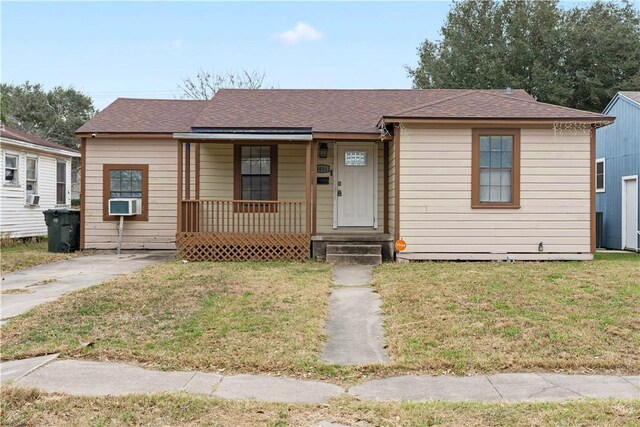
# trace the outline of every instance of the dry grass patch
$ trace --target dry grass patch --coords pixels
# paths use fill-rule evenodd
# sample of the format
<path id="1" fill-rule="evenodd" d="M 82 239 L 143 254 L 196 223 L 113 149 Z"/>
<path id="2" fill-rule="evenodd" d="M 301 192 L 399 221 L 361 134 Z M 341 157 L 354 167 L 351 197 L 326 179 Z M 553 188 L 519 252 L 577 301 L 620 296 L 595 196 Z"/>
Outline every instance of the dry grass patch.
<path id="1" fill-rule="evenodd" d="M 48 253 L 48 243 L 46 239 L 38 241 L 30 241 L 24 242 L 14 239 L 2 239 L 2 244 L 0 247 L 0 267 L 3 274 L 53 262 L 74 258 L 82 254 L 80 252 L 68 253 Z"/>
<path id="2" fill-rule="evenodd" d="M 8 323 L 2 330 L 2 359 L 16 359 L 60 351 L 64 357 L 130 362 L 161 369 L 289 373 L 301 375 L 318 368 L 318 355 L 321 351 L 331 278 L 329 266 L 316 263 L 184 263 L 175 261 L 149 267 L 137 273 L 121 277 L 97 286 L 66 295 L 54 302 L 40 306 Z M 77 337 L 92 337 L 97 342 L 92 347 L 80 348 Z"/>
<path id="3" fill-rule="evenodd" d="M 640 257 L 634 254 L 598 255 L 594 262 L 440 263 L 418 263 L 407 265 L 388 264 L 375 269 L 374 286 L 382 296 L 386 335 L 390 354 L 398 370 L 463 374 L 503 371 L 558 371 L 573 372 L 612 371 L 633 373 L 640 371 Z"/>
<path id="4" fill-rule="evenodd" d="M 467 426 L 525 426 L 570 425 L 627 426 L 637 425 L 640 415 L 640 401 L 594 400 L 551 403 L 490 404 L 433 402 L 425 403 L 366 403 L 347 398 L 336 399 L 325 405 L 293 405 L 227 401 L 185 394 L 117 397 L 85 398 L 40 393 L 36 391 L 5 387 L 1 390 L 2 410 L 0 424 L 10 426 L 26 425 L 41 426 L 72 426 L 171 425 L 188 426 L 211 425 L 242 427 L 247 426 L 291 426 L 314 425 L 323 420 L 350 425 L 395 426 L 421 426 L 444 425 Z"/>

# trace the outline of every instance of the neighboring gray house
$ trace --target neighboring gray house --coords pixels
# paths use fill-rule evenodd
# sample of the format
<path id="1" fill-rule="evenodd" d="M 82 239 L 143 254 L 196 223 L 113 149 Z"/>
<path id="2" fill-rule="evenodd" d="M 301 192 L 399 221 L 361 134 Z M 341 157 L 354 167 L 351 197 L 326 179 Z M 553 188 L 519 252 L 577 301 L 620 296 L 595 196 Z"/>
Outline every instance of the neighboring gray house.
<path id="1" fill-rule="evenodd" d="M 640 91 L 617 92 L 602 114 L 616 117 L 615 123 L 597 130 L 596 168 L 597 180 L 597 211 L 603 214 L 601 247 L 615 249 L 625 249 L 638 251 L 639 245 L 640 202 L 639 191 L 640 159 Z"/>

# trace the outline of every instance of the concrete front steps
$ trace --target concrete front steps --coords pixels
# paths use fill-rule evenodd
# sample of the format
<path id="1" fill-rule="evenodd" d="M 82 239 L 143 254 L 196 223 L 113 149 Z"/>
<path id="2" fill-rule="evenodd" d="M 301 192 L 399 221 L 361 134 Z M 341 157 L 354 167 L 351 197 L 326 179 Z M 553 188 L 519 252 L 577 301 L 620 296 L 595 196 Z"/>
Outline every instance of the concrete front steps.
<path id="1" fill-rule="evenodd" d="M 382 263 L 382 246 L 378 244 L 330 244 L 326 246 L 326 261 L 336 265 L 377 265 Z"/>
<path id="2" fill-rule="evenodd" d="M 390 262 L 394 260 L 394 251 L 393 236 L 388 234 L 369 232 L 346 232 L 343 231 L 334 233 L 323 233 L 315 235 L 311 237 L 312 249 L 312 257 L 317 260 L 322 261 L 328 261 L 327 256 L 327 246 L 360 245 L 370 246 L 369 245 L 381 246 L 382 261 L 386 262 Z"/>

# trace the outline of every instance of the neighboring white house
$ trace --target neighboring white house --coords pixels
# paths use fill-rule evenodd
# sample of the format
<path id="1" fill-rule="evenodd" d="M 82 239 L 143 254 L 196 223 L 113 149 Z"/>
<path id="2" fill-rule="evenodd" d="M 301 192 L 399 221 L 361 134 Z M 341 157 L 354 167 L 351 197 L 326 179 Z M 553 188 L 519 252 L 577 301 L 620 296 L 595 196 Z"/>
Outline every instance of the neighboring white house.
<path id="1" fill-rule="evenodd" d="M 46 235 L 47 229 L 44 219 L 43 211 L 57 207 L 69 207 L 71 203 L 71 161 L 73 157 L 80 157 L 79 151 L 37 137 L 14 129 L 0 127 L 0 150 L 4 172 L 4 178 L 1 189 L 0 222 L 0 230 L 3 237 L 18 238 Z"/>

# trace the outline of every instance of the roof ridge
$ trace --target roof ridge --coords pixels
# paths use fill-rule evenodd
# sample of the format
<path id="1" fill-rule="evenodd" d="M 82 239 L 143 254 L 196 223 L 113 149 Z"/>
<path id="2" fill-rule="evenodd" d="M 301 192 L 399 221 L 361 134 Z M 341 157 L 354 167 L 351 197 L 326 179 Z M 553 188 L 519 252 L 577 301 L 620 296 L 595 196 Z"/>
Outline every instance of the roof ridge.
<path id="1" fill-rule="evenodd" d="M 118 100 L 125 100 L 148 101 L 165 101 L 188 102 L 208 102 L 212 100 L 210 99 L 205 100 L 199 99 L 187 99 L 165 98 L 139 98 L 123 97 L 119 97 L 115 99 Z"/>
<path id="2" fill-rule="evenodd" d="M 465 96 L 466 96 L 473 92 L 473 90 L 466 90 L 462 93 L 453 95 L 440 100 L 430 102 L 396 113 L 390 115 L 395 116 L 409 113 L 409 112 L 427 107 L 439 104 L 440 103 L 445 102 Z"/>
<path id="3" fill-rule="evenodd" d="M 523 99 L 515 97 L 510 97 L 500 93 L 487 93 L 492 96 L 496 96 L 501 98 L 513 100 L 530 103 L 534 103 L 538 105 L 543 105 L 550 106 L 555 108 L 559 108 L 575 112 L 586 113 L 593 115 L 603 115 L 600 113 L 596 113 L 592 112 L 573 108 L 560 105 L 554 104 L 538 101 L 534 99 L 528 100 L 530 99 Z"/>
<path id="4" fill-rule="evenodd" d="M 418 88 L 380 88 L 376 89 L 370 88 L 369 89 L 365 88 L 259 88 L 255 89 L 249 88 L 220 88 L 219 91 L 260 91 L 264 92 L 271 91 L 277 91 L 281 92 L 286 91 L 313 91 L 320 92 L 325 91 L 327 92 L 332 91 L 355 92 L 375 92 L 392 91 L 415 92 L 440 91 L 455 91 L 459 92 L 464 91 L 499 91 L 502 89 L 473 89 L 451 88 L 424 88 L 426 89 Z M 522 89 L 514 89 L 517 90 L 524 90 Z"/>

